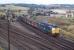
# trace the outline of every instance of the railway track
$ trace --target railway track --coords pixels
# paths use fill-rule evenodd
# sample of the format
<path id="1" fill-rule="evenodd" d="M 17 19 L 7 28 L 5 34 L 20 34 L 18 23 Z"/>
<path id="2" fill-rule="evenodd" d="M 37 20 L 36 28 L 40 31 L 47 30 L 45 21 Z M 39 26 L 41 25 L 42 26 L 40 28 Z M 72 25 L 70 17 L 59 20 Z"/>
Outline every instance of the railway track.
<path id="1" fill-rule="evenodd" d="M 27 33 L 25 35 L 31 37 L 31 38 L 34 38 L 34 41 L 41 41 L 41 42 L 38 43 L 42 43 L 45 47 L 48 46 L 48 48 L 52 46 L 49 46 L 49 43 L 46 45 L 47 42 L 44 40 L 43 39 L 39 39 L 38 37 L 35 37 L 35 36 L 33 37 L 33 36 Z M 53 45 L 56 50 L 56 46 L 54 44 Z M 44 44 L 42 42 L 44 42 Z M 40 45 L 38 44 L 38 45 Z M 4 28 L 5 29 L 5 28 Z M 24 34 L 23 34 L 24 35 Z M 32 40 L 32 39 L 31 40 Z M 41 40 L 42 40 L 42 41 Z M 51 44 L 51 43 L 50 43 Z M 44 48 L 45 49 L 45 48 Z M 60 49 L 60 48 L 59 49 Z"/>
<path id="2" fill-rule="evenodd" d="M 20 46 L 22 45 L 22 47 L 24 47 L 24 49 L 23 50 L 25 49 L 25 47 L 27 47 L 28 46 L 27 50 L 29 48 L 30 50 L 35 50 L 36 49 L 36 50 L 40 50 L 39 47 L 41 48 L 49 50 L 49 49 L 46 48 L 43 48 L 43 47 L 39 46 L 39 44 L 36 44 L 36 42 L 33 41 L 28 38 L 17 33 L 12 32 L 10 35 L 11 36 L 10 38 L 12 43 L 18 42 L 17 43 L 22 44 Z M 2 37 L 4 37 L 4 39 L 7 39 L 8 40 L 7 38 L 8 38 L 7 35 L 4 33 L 1 34 Z M 32 44 L 32 42 L 33 42 L 34 45 L 36 45 L 36 47 L 34 46 L 32 47 L 31 43 Z M 37 45 L 38 45 L 38 48 L 36 49 Z M 29 41 L 29 44 L 28 44 Z M 16 38 L 14 39 L 14 38 Z M 27 45 L 25 46 L 25 45 Z M 27 41 L 28 40 L 28 41 Z M 13 42 L 14 41 L 14 42 Z M 26 41 L 26 42 L 25 42 Z M 32 42 L 31 41 L 32 41 Z"/>
<path id="3" fill-rule="evenodd" d="M 10 38 L 13 38 L 13 39 L 10 39 L 12 45 L 13 44 L 15 47 L 18 48 L 18 50 L 21 50 L 21 49 L 24 50 L 25 49 L 25 50 L 32 50 L 33 49 L 27 46 L 27 45 L 22 45 L 19 41 L 14 40 L 14 37 L 10 37 Z M 4 25 L 7 25 L 7 24 L 3 24 L 2 26 L 0 25 L 1 27 L 0 27 L 0 36 L 5 39 L 5 40 L 8 41 L 8 35 L 7 34 L 9 34 L 7 33 L 7 26 Z M 10 34 L 13 34 L 13 33 L 10 33 Z M 22 48 L 19 48 L 22 47 Z M 4 26 L 4 27 L 3 26 Z M 15 34 L 14 34 L 15 35 Z M 22 49 L 23 48 L 23 49 Z"/>
<path id="4" fill-rule="evenodd" d="M 37 35 L 35 36 L 35 35 L 31 35 L 32 34 L 26 33 L 25 31 L 21 31 L 15 27 L 13 27 L 11 26 L 11 28 L 10 28 L 10 38 L 11 38 L 11 43 L 14 44 L 16 47 L 19 47 L 19 48 L 21 47 L 21 48 L 23 48 L 22 50 L 26 49 L 26 50 L 34 50 L 37 49 L 37 50 L 73 50 L 73 46 L 68 46 L 66 44 L 65 45 L 61 44 L 65 42 L 60 42 L 60 41 L 58 41 L 58 38 L 57 39 L 50 36 L 50 37 L 49 36 L 36 29 L 32 28 L 32 27 L 24 23 L 20 23 L 23 24 L 23 27 L 25 25 L 26 28 L 29 28 L 29 30 L 30 30 L 36 33 Z M 2 28 L 1 30 L 2 32 L 6 32 L 7 31 L 7 28 L 6 27 L 1 27 Z M 6 35 L 7 33 L 2 33 L 2 35 L 0 35 L 1 36 L 6 38 L 8 36 Z M 29 47 L 30 49 L 28 49 Z M 5 30 L 5 31 L 2 31 Z M 2 30 L 2 29 L 4 29 Z M 14 38 L 16 38 L 14 39 Z M 32 46 L 32 45 L 34 45 Z M 34 47 L 34 46 L 36 46 Z M 2 25 L 3 26 L 3 25 Z M 3 35 L 3 36 L 2 35 Z M 60 43 L 59 43 L 60 42 Z M 27 44 L 26 44 L 27 43 Z M 73 43 L 72 43 L 73 44 Z M 68 44 L 69 45 L 69 44 Z M 66 46 L 65 45 L 66 45 Z"/>
<path id="5" fill-rule="evenodd" d="M 25 35 L 24 36 L 20 34 L 19 32 L 16 33 L 16 31 L 13 30 L 14 31 L 10 30 L 10 32 L 14 32 L 9 35 L 12 36 L 13 33 L 14 33 L 14 36 L 17 38 L 17 36 L 15 36 L 15 34 L 18 34 L 19 35 L 19 37 L 22 36 L 24 37 L 18 38 L 21 39 L 21 38 L 26 37 L 24 39 L 27 40 L 25 39 L 27 37 L 29 40 L 28 40 L 30 42 L 30 44 L 33 42 L 34 43 L 34 41 L 32 41 L 33 38 L 31 37 L 32 38 L 28 37 Z M 36 47 L 38 45 L 38 48 L 40 47 L 40 48 L 44 48 L 42 50 L 44 49 L 45 50 L 46 49 L 46 50 L 49 50 L 49 47 L 48 48 L 42 44 L 40 44 L 41 42 L 38 44 L 37 42 L 35 42 Z M 17 42 L 21 42 L 22 43 L 21 41 L 22 41 L 23 39 Z M 6 36 L 4 36 L 6 38 L 7 35 Z M 4 33 L 5 31 L 3 31 Z M 5 33 L 3 35 L 5 35 Z M 30 42 L 30 41 L 32 41 L 32 42 Z M 39 44 L 41 45 L 39 46 Z M 35 50 L 36 48 L 34 49 Z M 36 41 L 36 40 L 34 39 Z M 3 29 L 4 29 L 4 28 Z M 19 33 L 19 34 L 18 33 Z M 13 37 L 14 38 L 14 37 Z M 17 39 L 18 40 L 18 39 Z M 31 39 L 31 40 L 30 40 Z M 24 41 L 23 42 L 24 42 Z M 24 44 L 24 43 L 23 43 Z M 37 43 L 37 44 L 36 43 Z M 44 47 L 43 46 L 44 46 Z M 32 50 L 33 50 L 33 49 Z M 38 49 L 39 50 L 39 49 Z"/>
<path id="6" fill-rule="evenodd" d="M 31 48 L 25 45 L 23 45 L 18 41 L 15 39 L 14 40 L 15 36 L 13 39 L 13 36 L 11 41 L 10 39 L 11 44 L 15 46 L 18 50 L 19 47 L 19 50 L 23 48 L 24 49 L 26 50 L 27 49 L 31 49 Z M 8 36 L 7 38 L 6 34 L 2 34 L 4 33 L 0 34 L 0 36 L 6 40 L 7 42 L 8 40 Z M 21 46 L 22 48 L 20 48 Z"/>
<path id="7" fill-rule="evenodd" d="M 69 48 L 67 50 L 69 49 L 72 50 L 74 49 L 74 47 L 73 49 L 74 43 L 71 42 L 64 39 L 65 38 L 59 38 L 61 37 L 57 38 L 54 38 L 50 36 L 49 38 L 49 35 L 46 35 L 42 32 L 36 29 L 35 29 L 26 23 L 24 22 L 23 24 L 23 21 L 20 21 L 21 25 L 22 23 L 24 27 L 29 28 L 29 30 L 30 30 L 36 33 L 40 36 L 45 39 L 48 39 L 47 41 L 51 41 L 49 39 L 50 39 L 54 41 L 55 41 L 55 44 L 56 42 L 59 46 L 66 48 Z M 59 44 L 60 44 L 61 45 L 59 45 Z"/>

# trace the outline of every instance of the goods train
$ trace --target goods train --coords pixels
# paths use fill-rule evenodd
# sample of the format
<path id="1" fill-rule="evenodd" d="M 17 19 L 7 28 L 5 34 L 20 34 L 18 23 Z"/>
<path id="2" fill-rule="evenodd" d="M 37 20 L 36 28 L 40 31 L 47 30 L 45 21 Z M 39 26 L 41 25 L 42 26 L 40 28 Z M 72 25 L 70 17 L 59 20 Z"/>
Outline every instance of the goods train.
<path id="1" fill-rule="evenodd" d="M 29 19 L 25 17 L 18 17 L 19 21 L 20 19 L 21 21 L 26 23 L 40 30 L 45 33 L 49 34 L 53 36 L 57 36 L 56 37 L 60 35 L 60 30 L 58 26 L 54 24 L 50 24 L 41 22 L 37 22 L 32 20 L 31 21 L 29 17 Z"/>

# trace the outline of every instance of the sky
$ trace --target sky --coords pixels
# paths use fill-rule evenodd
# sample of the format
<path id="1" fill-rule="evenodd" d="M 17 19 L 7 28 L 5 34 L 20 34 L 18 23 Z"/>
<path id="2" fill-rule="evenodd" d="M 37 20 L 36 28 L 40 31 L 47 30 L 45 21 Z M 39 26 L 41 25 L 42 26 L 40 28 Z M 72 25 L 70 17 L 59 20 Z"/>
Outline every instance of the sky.
<path id="1" fill-rule="evenodd" d="M 13 3 L 22 3 L 35 4 L 41 4 L 45 5 L 54 4 L 74 4 L 74 0 L 0 0 L 0 4 Z"/>

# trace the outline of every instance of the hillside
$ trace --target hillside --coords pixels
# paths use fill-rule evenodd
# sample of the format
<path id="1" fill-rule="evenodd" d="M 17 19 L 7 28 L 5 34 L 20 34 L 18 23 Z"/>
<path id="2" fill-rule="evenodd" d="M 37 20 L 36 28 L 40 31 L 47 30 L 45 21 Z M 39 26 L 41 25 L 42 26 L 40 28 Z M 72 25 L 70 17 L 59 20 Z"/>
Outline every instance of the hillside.
<path id="1" fill-rule="evenodd" d="M 74 9 L 74 4 L 53 4 L 47 5 L 43 5 L 31 4 L 20 3 L 16 4 L 14 3 L 12 4 L 0 4 L 0 6 L 11 5 L 19 6 L 32 8 L 43 8 L 48 9 L 46 8 L 53 9 L 65 9 L 63 8 L 70 9 Z"/>

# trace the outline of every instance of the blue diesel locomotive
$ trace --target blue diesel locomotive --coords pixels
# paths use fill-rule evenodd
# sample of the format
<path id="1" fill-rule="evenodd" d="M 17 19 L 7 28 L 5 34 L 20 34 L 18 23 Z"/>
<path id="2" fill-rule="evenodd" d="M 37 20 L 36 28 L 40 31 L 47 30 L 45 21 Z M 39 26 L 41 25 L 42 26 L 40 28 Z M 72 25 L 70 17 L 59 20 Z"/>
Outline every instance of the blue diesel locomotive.
<path id="1" fill-rule="evenodd" d="M 19 17 L 19 19 L 28 24 L 39 29 L 40 30 L 53 36 L 58 36 L 60 33 L 60 29 L 57 25 L 53 24 L 44 23 L 40 22 L 36 22 L 31 20 L 27 20 L 29 19 L 23 17 Z"/>
<path id="2" fill-rule="evenodd" d="M 38 23 L 38 28 L 44 32 L 52 35 L 53 36 L 58 36 L 60 33 L 60 29 L 56 26 L 58 25 L 52 24 L 42 23 Z"/>

